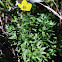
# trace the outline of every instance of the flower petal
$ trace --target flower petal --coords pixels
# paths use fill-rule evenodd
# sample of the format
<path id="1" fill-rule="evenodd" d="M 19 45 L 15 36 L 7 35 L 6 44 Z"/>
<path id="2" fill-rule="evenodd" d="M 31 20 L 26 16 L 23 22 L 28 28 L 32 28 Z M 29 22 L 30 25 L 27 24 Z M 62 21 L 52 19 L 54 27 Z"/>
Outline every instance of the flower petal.
<path id="1" fill-rule="evenodd" d="M 25 0 L 23 0 L 21 4 L 23 5 L 27 5 L 27 1 Z"/>
<path id="2" fill-rule="evenodd" d="M 31 3 L 27 3 L 27 1 L 25 0 L 23 0 L 21 4 L 19 2 L 18 7 L 22 9 L 20 10 L 30 11 L 32 6 L 32 4 Z"/>
<path id="3" fill-rule="evenodd" d="M 29 2 L 27 5 L 26 11 L 30 11 L 32 6 L 31 2 L 30 4 Z"/>
<path id="4" fill-rule="evenodd" d="M 21 4 L 19 3 L 18 2 L 18 7 L 21 8 Z"/>

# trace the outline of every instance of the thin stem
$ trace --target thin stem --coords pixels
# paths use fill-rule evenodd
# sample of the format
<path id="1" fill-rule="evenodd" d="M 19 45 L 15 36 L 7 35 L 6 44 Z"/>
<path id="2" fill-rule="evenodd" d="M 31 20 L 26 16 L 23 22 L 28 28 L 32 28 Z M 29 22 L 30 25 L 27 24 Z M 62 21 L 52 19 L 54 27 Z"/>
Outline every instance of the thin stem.
<path id="1" fill-rule="evenodd" d="M 51 8 L 41 3 L 37 2 L 38 3 L 46 8 L 50 11 L 57 16 L 62 20 L 62 16 L 60 15 L 55 11 Z"/>
<path id="2" fill-rule="evenodd" d="M 55 5 L 58 10 L 59 10 L 58 7 L 58 6 L 55 2 L 54 0 L 51 1 L 55 4 Z"/>

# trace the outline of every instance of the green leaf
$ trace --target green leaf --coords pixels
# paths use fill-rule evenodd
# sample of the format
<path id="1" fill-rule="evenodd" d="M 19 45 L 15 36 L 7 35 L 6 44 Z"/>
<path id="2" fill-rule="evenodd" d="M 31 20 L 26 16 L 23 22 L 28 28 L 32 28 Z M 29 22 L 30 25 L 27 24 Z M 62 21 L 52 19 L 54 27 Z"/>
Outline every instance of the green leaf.
<path id="1" fill-rule="evenodd" d="M 12 19 L 12 22 L 18 22 L 16 20 Z"/>
<path id="2" fill-rule="evenodd" d="M 5 9 L 5 6 L 3 2 L 1 0 L 0 3 Z"/>
<path id="3" fill-rule="evenodd" d="M 46 36 L 44 31 L 42 31 L 42 36 L 45 37 Z"/>
<path id="4" fill-rule="evenodd" d="M 54 60 L 51 61 L 54 62 Z"/>
<path id="5" fill-rule="evenodd" d="M 9 37 L 9 39 L 17 39 L 17 37 L 15 33 L 13 36 Z"/>
<path id="6" fill-rule="evenodd" d="M 41 22 L 41 19 L 37 18 L 37 21 Z"/>
<path id="7" fill-rule="evenodd" d="M 13 3 L 12 5 L 11 0 L 6 0 L 12 7 L 13 5 Z"/>
<path id="8" fill-rule="evenodd" d="M 53 6 L 54 4 L 55 3 L 51 3 L 50 6 Z"/>
<path id="9" fill-rule="evenodd" d="M 46 30 L 47 29 L 44 25 L 42 28 L 42 30 Z"/>

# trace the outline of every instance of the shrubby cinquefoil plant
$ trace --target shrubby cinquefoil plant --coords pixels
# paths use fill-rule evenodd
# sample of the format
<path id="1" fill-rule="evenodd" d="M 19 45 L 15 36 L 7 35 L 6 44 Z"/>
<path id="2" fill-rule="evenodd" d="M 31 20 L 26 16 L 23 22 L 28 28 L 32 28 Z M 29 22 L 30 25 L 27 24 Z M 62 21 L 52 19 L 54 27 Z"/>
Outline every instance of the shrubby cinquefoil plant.
<path id="1" fill-rule="evenodd" d="M 23 62 L 48 62 L 50 59 L 52 59 L 52 57 L 56 56 L 55 52 L 56 52 L 56 42 L 57 40 L 54 33 L 53 28 L 55 26 L 56 23 L 51 20 L 51 18 L 49 17 L 49 15 L 46 15 L 46 14 L 42 14 L 41 13 L 39 14 L 38 12 L 36 15 L 32 14 L 37 11 L 34 11 L 34 9 L 33 9 L 34 7 L 32 8 L 33 9 L 33 11 L 31 10 L 32 4 L 27 2 L 26 0 L 23 0 L 20 5 L 20 3 L 18 3 L 18 6 L 19 8 L 17 8 L 12 10 L 12 7 L 11 10 L 8 11 L 10 12 L 15 10 L 17 14 L 13 13 L 13 14 L 10 14 L 12 18 L 11 23 L 5 25 L 6 31 L 9 37 L 9 40 L 8 40 L 10 43 L 12 43 L 12 47 L 14 45 L 16 46 L 15 51 L 17 51 L 17 55 Z M 31 12 L 25 12 L 25 11 L 30 11 L 31 10 Z M 21 11 L 19 10 L 19 8 L 22 10 L 23 10 Z M 33 6 L 36 6 L 36 5 L 33 5 Z M 37 10 L 37 9 L 35 8 Z M 22 11 L 24 11 L 22 12 Z M 9 14 L 9 13 L 8 14 Z M 21 13 L 21 14 L 20 13 Z"/>
<path id="2" fill-rule="evenodd" d="M 22 17 L 23 18 L 19 20 L 19 24 L 18 25 L 15 21 L 14 24 L 17 26 L 15 27 L 14 25 L 10 24 L 11 25 L 6 25 L 7 33 L 8 31 L 9 39 L 17 39 L 15 40 L 17 41 L 14 40 L 13 43 L 15 44 L 12 44 L 17 46 L 15 50 L 17 51 L 17 55 L 20 56 L 20 59 L 23 59 L 24 62 L 37 62 L 35 61 L 40 62 L 48 62 L 48 60 L 52 58 L 52 57 L 57 55 L 55 54 L 56 50 L 56 39 L 53 29 L 52 29 L 55 24 L 54 21 L 53 23 L 51 19 L 50 21 L 50 17 L 44 14 L 38 14 L 39 17 L 35 17 L 35 16 L 30 14 L 30 12 L 26 12 L 28 13 L 23 13 Z M 16 18 L 16 20 L 19 18 L 15 17 L 14 21 Z"/>

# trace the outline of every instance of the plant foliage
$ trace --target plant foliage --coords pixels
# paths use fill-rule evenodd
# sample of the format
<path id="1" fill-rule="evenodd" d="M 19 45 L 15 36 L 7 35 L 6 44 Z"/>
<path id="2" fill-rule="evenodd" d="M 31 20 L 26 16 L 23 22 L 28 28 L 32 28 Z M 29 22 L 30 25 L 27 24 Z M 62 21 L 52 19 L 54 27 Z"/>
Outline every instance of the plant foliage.
<path id="1" fill-rule="evenodd" d="M 48 59 L 51 59 L 51 57 L 57 55 L 55 54 L 56 50 L 56 41 L 57 41 L 54 33 L 53 29 L 52 29 L 55 24 L 55 22 L 51 22 L 53 21 L 49 19 L 51 18 L 45 14 L 40 14 L 36 15 L 39 17 L 36 17 L 30 14 L 32 13 L 28 12 L 27 13 L 23 13 L 22 18 L 19 17 L 19 20 L 15 15 L 15 18 L 11 21 L 13 22 L 9 24 L 11 25 L 7 24 L 6 23 L 6 27 L 9 37 L 9 39 L 16 39 L 13 41 L 11 41 L 15 44 L 12 44 L 17 46 L 15 50 L 18 52 L 17 55 L 20 56 L 21 60 L 22 58 L 24 62 L 33 62 L 34 61 L 43 62 L 47 61 L 48 62 Z M 18 22 L 19 23 L 16 22 L 17 20 Z M 52 36 L 52 40 L 51 38 Z"/>

